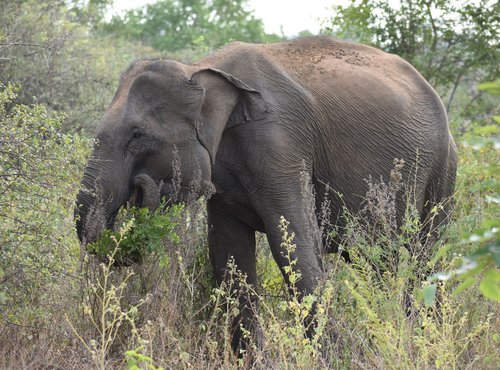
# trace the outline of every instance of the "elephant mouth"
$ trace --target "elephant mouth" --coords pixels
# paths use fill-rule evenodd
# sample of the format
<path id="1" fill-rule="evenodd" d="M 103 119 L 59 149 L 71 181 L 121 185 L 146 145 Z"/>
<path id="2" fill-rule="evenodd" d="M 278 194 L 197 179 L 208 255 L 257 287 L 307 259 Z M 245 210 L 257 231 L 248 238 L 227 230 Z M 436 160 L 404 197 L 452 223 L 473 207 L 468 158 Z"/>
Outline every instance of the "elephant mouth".
<path id="1" fill-rule="evenodd" d="M 131 192 L 131 193 L 128 199 L 127 204 L 133 207 L 140 208 L 141 208 L 144 201 L 144 191 L 142 187 L 138 186 L 133 186 Z"/>
<path id="2" fill-rule="evenodd" d="M 191 186 L 184 186 L 180 185 L 176 186 L 172 183 L 168 181 L 156 181 L 150 176 L 146 174 L 140 174 L 132 178 L 130 189 L 130 193 L 126 205 L 138 208 L 147 208 L 152 212 L 161 206 L 166 207 L 179 202 L 185 202 L 189 199 L 193 190 Z"/>
<path id="3" fill-rule="evenodd" d="M 127 201 L 128 205 L 138 208 L 147 208 L 151 211 L 153 211 L 160 207 L 160 205 L 166 207 L 171 205 L 177 201 L 176 191 L 173 185 L 162 181 L 158 182 L 146 174 L 140 174 L 132 179 L 131 190 Z"/>

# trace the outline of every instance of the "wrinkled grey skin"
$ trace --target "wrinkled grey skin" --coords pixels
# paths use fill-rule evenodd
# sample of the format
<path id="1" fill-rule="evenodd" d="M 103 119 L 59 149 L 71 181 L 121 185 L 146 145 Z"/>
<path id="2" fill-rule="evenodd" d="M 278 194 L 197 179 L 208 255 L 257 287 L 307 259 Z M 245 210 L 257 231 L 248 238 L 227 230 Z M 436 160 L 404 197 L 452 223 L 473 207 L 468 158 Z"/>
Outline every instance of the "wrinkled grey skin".
<path id="1" fill-rule="evenodd" d="M 158 206 L 160 194 L 168 197 L 172 187 L 159 184 L 171 184 L 173 152 L 177 150 L 182 166 L 182 189 L 188 188 L 197 171 L 204 183 L 213 182 L 217 191 L 208 201 L 209 244 L 211 259 L 217 280 L 224 280 L 227 259 L 232 256 L 251 284 L 256 284 L 255 231 L 266 232 L 275 261 L 282 268 L 287 264 L 280 246 L 282 236 L 277 226 L 282 215 L 290 222 L 289 231 L 295 233 L 297 268 L 302 276 L 296 287 L 303 293 L 311 293 L 322 273 L 321 256 L 322 246 L 317 223 L 304 199 L 303 178 L 309 178 L 317 195 L 316 207 L 321 200 L 327 184 L 331 189 L 332 223 L 341 228 L 341 207 L 345 207 L 354 213 L 360 211 L 367 186 L 365 179 L 383 177 L 387 182 L 394 158 L 404 159 L 403 178 L 414 187 L 414 201 L 423 220 L 433 205 L 452 195 L 456 170 L 456 149 L 448 127 L 445 111 L 437 94 L 415 69 L 400 58 L 366 46 L 339 41 L 326 36 L 266 45 L 233 43 L 196 63 L 186 65 L 170 60 L 147 60 L 134 63 L 122 76 L 118 91 L 97 130 L 98 143 L 87 166 L 78 198 L 77 227 L 79 236 L 87 241 L 96 237 L 85 233 L 86 219 L 96 200 L 93 194 L 98 187 L 104 207 L 103 225 L 112 226 L 117 210 L 138 190 L 142 192 L 142 203 L 150 208 Z M 252 314 L 245 308 L 248 303 L 243 297 L 241 323 L 252 328 Z M 402 194 L 397 200 L 399 221 L 405 211 Z M 241 333 L 236 326 L 233 345 L 237 348 Z M 334 194 L 343 193 L 342 200 Z"/>

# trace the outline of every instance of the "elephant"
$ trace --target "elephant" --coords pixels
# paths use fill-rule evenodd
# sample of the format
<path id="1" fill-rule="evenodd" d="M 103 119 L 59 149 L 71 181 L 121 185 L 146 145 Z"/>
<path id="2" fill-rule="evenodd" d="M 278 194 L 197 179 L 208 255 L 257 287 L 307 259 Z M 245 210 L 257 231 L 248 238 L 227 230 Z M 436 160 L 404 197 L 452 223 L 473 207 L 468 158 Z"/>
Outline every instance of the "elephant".
<path id="1" fill-rule="evenodd" d="M 196 179 L 200 184 L 198 194 L 204 194 L 211 185 L 215 190 L 207 201 L 209 254 L 216 280 L 220 283 L 225 279 L 228 260 L 232 258 L 251 286 L 257 284 L 255 231 L 266 233 L 272 254 L 286 280 L 288 276 L 285 271 L 290 262 L 283 254 L 281 231 L 277 228 L 282 216 L 289 222 L 288 231 L 294 234 L 293 269 L 301 273 L 295 288 L 303 295 L 312 293 L 323 273 L 322 252 L 335 250 L 335 243 L 325 246 L 318 229 L 318 219 L 315 214 L 325 193 L 329 194 L 331 223 L 341 230 L 345 227 L 342 215 L 345 209 L 355 214 L 363 209 L 363 200 L 368 188 L 366 179 L 371 176 L 388 181 L 395 157 L 405 161 L 401 176 L 412 182 L 412 201 L 424 224 L 432 208 L 452 196 L 457 168 L 457 150 L 448 125 L 446 112 L 437 93 L 411 65 L 399 57 L 365 45 L 342 41 L 326 35 L 268 44 L 231 43 L 196 62 L 185 64 L 169 59 L 149 59 L 136 61 L 122 74 L 117 91 L 96 130 L 96 144 L 85 170 L 75 212 L 78 237 L 85 243 L 93 241 L 105 227 L 112 227 L 118 210 L 132 197 L 152 209 L 158 206 L 160 197 L 172 198 L 175 157 L 181 164 L 180 185 L 176 190 L 181 200 Z M 253 298 L 245 296 L 240 299 L 240 313 L 233 325 L 233 349 L 244 346 L 241 327 L 256 329 L 252 312 Z M 406 196 L 399 192 L 396 201 L 398 223 L 403 219 Z M 450 207 L 440 207 L 439 222 L 448 218 Z M 102 217 L 94 217 L 96 203 L 101 203 Z M 303 191 L 308 183 L 314 192 Z"/>

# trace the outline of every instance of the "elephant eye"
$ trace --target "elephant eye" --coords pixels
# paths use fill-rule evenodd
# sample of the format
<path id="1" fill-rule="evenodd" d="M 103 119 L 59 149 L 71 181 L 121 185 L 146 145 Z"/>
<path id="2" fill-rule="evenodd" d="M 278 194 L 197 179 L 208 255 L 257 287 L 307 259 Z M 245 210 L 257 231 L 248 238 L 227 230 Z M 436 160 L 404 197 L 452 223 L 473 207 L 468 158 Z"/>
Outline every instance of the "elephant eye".
<path id="1" fill-rule="evenodd" d="M 132 135 L 132 139 L 137 139 L 143 136 L 144 134 L 145 133 L 141 130 L 137 129 L 135 130 L 133 130 Z"/>
<path id="2" fill-rule="evenodd" d="M 140 146 L 142 145 L 141 143 L 146 135 L 146 133 L 141 129 L 133 129 L 130 137 L 127 144 L 127 148 L 133 151 L 135 151 L 139 150 Z"/>

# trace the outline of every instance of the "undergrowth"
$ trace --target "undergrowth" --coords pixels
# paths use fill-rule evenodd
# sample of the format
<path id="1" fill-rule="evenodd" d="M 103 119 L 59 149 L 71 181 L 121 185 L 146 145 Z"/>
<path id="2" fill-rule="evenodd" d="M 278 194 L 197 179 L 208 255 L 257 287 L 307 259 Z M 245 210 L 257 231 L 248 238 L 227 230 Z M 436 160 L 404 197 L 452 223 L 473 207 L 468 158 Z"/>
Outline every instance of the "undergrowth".
<path id="1" fill-rule="evenodd" d="M 347 222 L 341 248 L 349 252 L 350 264 L 337 254 L 325 255 L 326 272 L 315 293 L 301 298 L 292 285 L 302 277 L 293 268 L 294 235 L 289 233 L 287 219 L 276 220 L 282 234 L 283 255 L 289 259 L 288 279 L 293 289 L 287 289 L 270 253 L 265 237 L 258 234 L 257 257 L 259 287 L 248 286 L 244 289 L 260 298 L 255 314 L 259 327 L 259 336 L 247 335 L 251 346 L 238 358 L 231 351 L 230 327 L 238 311 L 238 297 L 231 289 L 231 279 L 245 280 L 233 262 L 229 264 L 230 279 L 226 285 L 215 287 L 208 254 L 204 200 L 187 202 L 184 206 L 163 208 L 153 213 L 131 209 L 124 212 L 122 230 L 108 233 L 87 251 L 80 251 L 73 229 L 71 211 L 59 213 L 47 206 L 51 201 L 40 202 L 38 211 L 26 213 L 19 194 L 36 194 L 66 205 L 74 196 L 80 174 L 75 171 L 58 177 L 52 167 L 42 174 L 46 180 L 43 187 L 29 181 L 13 183 L 10 172 L 17 162 L 2 162 L 2 181 L 9 181 L 9 189 L 20 189 L 21 193 L 0 192 L 1 218 L 13 227 L 2 229 L 0 302 L 2 306 L 0 329 L 0 368 L 99 368 L 156 369 L 201 368 L 358 369 L 490 369 L 499 363 L 498 303 L 485 297 L 480 289 L 481 279 L 472 279 L 457 294 L 457 288 L 463 282 L 452 279 L 430 280 L 435 274 L 452 272 L 462 266 L 462 257 L 470 255 L 493 239 L 469 238 L 498 217 L 498 182 L 490 164 L 499 163 L 498 151 L 491 142 L 477 149 L 462 144 L 454 215 L 436 243 L 424 245 L 418 235 L 421 225 L 409 203 L 401 226 L 394 224 L 394 193 L 401 190 L 397 173 L 390 176 L 391 182 L 370 180 L 365 210 L 362 214 L 345 216 Z M 48 121 L 51 127 L 37 126 L 36 135 L 26 136 L 23 158 L 35 157 L 43 163 L 48 149 L 58 158 L 73 163 L 83 162 L 82 149 L 72 154 L 66 137 L 59 135 L 57 122 Z M 1 111 L 4 122 L 17 122 L 16 130 L 35 125 L 46 113 L 24 107 L 13 116 Z M 305 318 L 315 310 L 315 332 L 309 340 L 306 336 Z M 433 285 L 434 300 L 430 303 L 421 289 Z M 32 174 L 28 164 L 19 168 L 18 174 Z M 323 233 L 337 233 L 331 226 L 324 226 Z M 64 185 L 70 178 L 73 185 L 69 190 Z M 38 228 L 23 229 L 21 225 L 34 225 Z M 3 102 L 8 100 L 8 92 L 2 95 Z M 395 171 L 403 164 L 397 161 Z"/>

